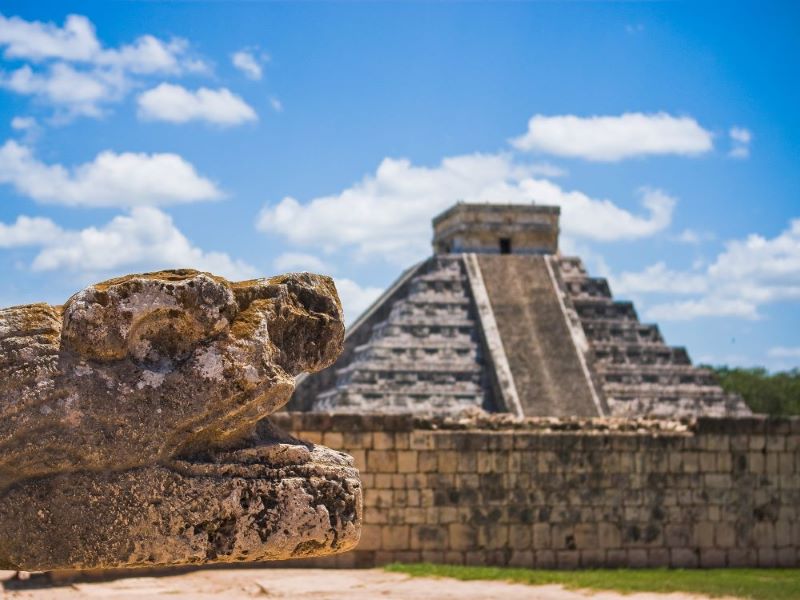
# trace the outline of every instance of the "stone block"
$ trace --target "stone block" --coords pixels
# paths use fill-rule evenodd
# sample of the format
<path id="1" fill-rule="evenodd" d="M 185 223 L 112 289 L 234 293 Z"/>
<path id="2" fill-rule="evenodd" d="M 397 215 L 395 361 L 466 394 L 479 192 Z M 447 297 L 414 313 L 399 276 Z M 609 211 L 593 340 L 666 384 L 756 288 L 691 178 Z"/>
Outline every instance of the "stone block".
<path id="1" fill-rule="evenodd" d="M 579 550 L 593 550 L 599 548 L 598 537 L 598 526 L 593 523 L 582 523 L 584 524 L 579 524 L 574 527 L 574 536 L 576 548 Z"/>
<path id="2" fill-rule="evenodd" d="M 611 568 L 624 568 L 628 566 L 628 554 L 627 550 L 619 549 L 614 550 L 606 550 L 606 567 Z"/>
<path id="3" fill-rule="evenodd" d="M 621 544 L 621 537 L 619 528 L 616 524 L 607 522 L 600 522 L 598 526 L 597 540 L 599 548 L 610 549 L 620 548 Z"/>
<path id="4" fill-rule="evenodd" d="M 389 550 L 408 550 L 410 546 L 410 527 L 407 525 L 382 526 L 381 533 L 381 547 L 384 551 Z"/>
<path id="5" fill-rule="evenodd" d="M 701 548 L 710 548 L 714 547 L 714 524 L 711 522 L 699 522 L 694 525 L 693 531 L 692 542 L 693 546 Z"/>
<path id="6" fill-rule="evenodd" d="M 423 473 L 438 472 L 438 453 L 435 451 L 418 451 L 418 468 L 419 472 Z"/>
<path id="7" fill-rule="evenodd" d="M 632 548 L 628 550 L 627 566 L 630 568 L 643 568 L 648 566 L 648 550 L 641 548 Z"/>
<path id="8" fill-rule="evenodd" d="M 700 566 L 704 568 L 722 568 L 726 566 L 726 551 L 715 548 L 702 548 L 700 551 Z"/>
<path id="9" fill-rule="evenodd" d="M 529 550 L 513 550 L 510 558 L 508 562 L 508 566 L 514 568 L 534 568 L 535 565 L 534 560 L 534 553 Z"/>
<path id="10" fill-rule="evenodd" d="M 458 470 L 458 454 L 456 451 L 440 451 L 438 458 L 438 468 L 440 473 L 456 473 Z"/>
<path id="11" fill-rule="evenodd" d="M 373 448 L 376 450 L 391 450 L 395 448 L 394 433 L 377 431 L 373 433 Z"/>
<path id="12" fill-rule="evenodd" d="M 714 543 L 717 548 L 724 549 L 732 548 L 736 546 L 736 535 L 734 527 L 728 523 L 716 523 L 714 526 Z"/>
<path id="13" fill-rule="evenodd" d="M 414 431 L 409 434 L 409 449 L 421 451 L 424 450 L 429 451 L 435 449 L 435 443 L 431 432 L 420 430 Z"/>
<path id="14" fill-rule="evenodd" d="M 473 550 L 477 545 L 478 532 L 473 526 L 459 523 L 453 523 L 448 526 L 448 537 L 449 547 L 456 550 L 465 551 Z"/>
<path id="15" fill-rule="evenodd" d="M 580 568 L 601 568 L 605 566 L 605 551 L 597 549 L 580 550 Z"/>
<path id="16" fill-rule="evenodd" d="M 533 547 L 535 550 L 550 549 L 553 547 L 551 533 L 551 527 L 549 523 L 535 523 L 532 527 L 532 533 Z"/>
<path id="17" fill-rule="evenodd" d="M 416 473 L 418 469 L 417 459 L 418 457 L 418 452 L 411 450 L 402 450 L 397 452 L 397 467 L 398 473 Z"/>
<path id="18" fill-rule="evenodd" d="M 558 568 L 572 570 L 576 569 L 580 567 L 580 552 L 573 550 L 561 550 L 556 552 L 556 563 Z"/>
<path id="19" fill-rule="evenodd" d="M 758 566 L 764 568 L 769 568 L 778 566 L 777 555 L 777 551 L 773 548 L 766 548 L 762 547 L 758 549 Z"/>
<path id="20" fill-rule="evenodd" d="M 462 473 L 474 474 L 477 469 L 477 460 L 476 453 L 471 451 L 465 451 L 458 453 L 457 462 L 457 472 Z"/>
<path id="21" fill-rule="evenodd" d="M 326 431 L 323 436 L 323 444 L 330 447 L 335 448 L 339 448 L 343 447 L 343 434 L 338 432 Z"/>
<path id="22" fill-rule="evenodd" d="M 696 568 L 699 563 L 699 553 L 687 548 L 670 548 L 670 566 L 673 568 Z"/>
<path id="23" fill-rule="evenodd" d="M 798 549 L 793 547 L 786 548 L 778 548 L 776 560 L 777 566 L 785 568 L 796 568 L 800 563 L 798 560 Z"/>
<path id="24" fill-rule="evenodd" d="M 374 473 L 396 473 L 397 469 L 397 452 L 389 450 L 367 450 L 367 464 L 368 470 Z"/>
<path id="25" fill-rule="evenodd" d="M 357 547 L 360 550 L 368 551 L 369 550 L 377 550 L 381 549 L 381 544 L 382 534 L 380 526 L 372 525 L 367 525 L 365 524 L 362 530 L 361 538 Z"/>

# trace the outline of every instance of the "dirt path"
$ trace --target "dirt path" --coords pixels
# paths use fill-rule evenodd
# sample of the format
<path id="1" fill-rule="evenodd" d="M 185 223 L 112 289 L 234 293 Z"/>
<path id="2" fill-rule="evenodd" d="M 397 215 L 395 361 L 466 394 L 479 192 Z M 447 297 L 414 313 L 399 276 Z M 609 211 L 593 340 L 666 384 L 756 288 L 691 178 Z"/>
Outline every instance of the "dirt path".
<path id="1" fill-rule="evenodd" d="M 7 583 L 0 591 L 1 600 L 39 599 L 44 600 L 98 599 L 109 598 L 124 600 L 148 599 L 162 596 L 178 600 L 221 598 L 236 600 L 256 598 L 276 599 L 347 600 L 429 600 L 482 600 L 498 598 L 504 600 L 587 600 L 696 600 L 705 597 L 688 594 L 640 594 L 624 595 L 612 592 L 583 592 L 569 591 L 555 585 L 535 586 L 497 582 L 468 582 L 445 579 L 413 578 L 380 570 L 254 569 L 231 569 L 191 572 L 175 576 L 155 577 L 137 577 L 104 582 L 78 583 L 36 589 L 30 584 Z"/>

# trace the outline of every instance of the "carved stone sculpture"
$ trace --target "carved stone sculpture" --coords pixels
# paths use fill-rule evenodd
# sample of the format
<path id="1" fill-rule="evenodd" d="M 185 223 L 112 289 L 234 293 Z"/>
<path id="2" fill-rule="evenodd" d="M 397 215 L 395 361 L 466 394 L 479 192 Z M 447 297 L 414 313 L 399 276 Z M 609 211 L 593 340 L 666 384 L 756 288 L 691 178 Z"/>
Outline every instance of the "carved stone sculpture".
<path id="1" fill-rule="evenodd" d="M 37 304 L 0 310 L 0 568 L 38 570 L 283 559 L 341 552 L 356 545 L 360 531 L 361 495 L 358 473 L 348 455 L 293 439 L 262 419 L 288 402 L 297 374 L 320 370 L 333 362 L 341 350 L 344 328 L 341 307 L 331 279 L 303 273 L 236 283 L 205 273 L 183 270 L 128 276 L 91 286 L 70 298 L 64 306 Z"/>

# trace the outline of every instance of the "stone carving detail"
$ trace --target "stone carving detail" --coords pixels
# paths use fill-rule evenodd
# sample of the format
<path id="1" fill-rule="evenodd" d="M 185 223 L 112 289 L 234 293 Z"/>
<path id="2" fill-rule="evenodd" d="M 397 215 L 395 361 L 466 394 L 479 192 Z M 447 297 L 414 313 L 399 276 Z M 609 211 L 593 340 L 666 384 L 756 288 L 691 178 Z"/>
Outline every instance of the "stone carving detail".
<path id="1" fill-rule="evenodd" d="M 186 270 L 127 276 L 91 286 L 70 298 L 64 306 L 37 304 L 0 310 L 0 568 L 35 570 L 278 559 L 341 552 L 354 546 L 359 537 L 361 510 L 360 482 L 350 456 L 295 440 L 261 419 L 289 401 L 297 374 L 321 370 L 333 362 L 341 350 L 344 328 L 341 307 L 331 279 L 307 273 L 234 283 L 206 273 Z"/>

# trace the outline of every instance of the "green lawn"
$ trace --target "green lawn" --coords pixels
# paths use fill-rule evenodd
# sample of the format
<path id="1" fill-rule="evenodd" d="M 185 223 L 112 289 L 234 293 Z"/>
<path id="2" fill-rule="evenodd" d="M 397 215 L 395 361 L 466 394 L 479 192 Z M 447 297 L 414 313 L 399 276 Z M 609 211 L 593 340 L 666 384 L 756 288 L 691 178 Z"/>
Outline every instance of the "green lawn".
<path id="1" fill-rule="evenodd" d="M 619 569 L 562 571 L 515 568 L 472 567 L 426 564 L 402 564 L 396 563 L 384 567 L 387 571 L 407 574 L 417 577 L 449 577 L 462 580 L 499 580 L 534 585 L 557 584 L 574 589 L 614 590 L 624 593 L 643 592 L 682 592 L 704 594 L 711 596 L 730 596 L 760 600 L 800 600 L 800 569 L 712 569 L 696 570 L 664 569 Z"/>

